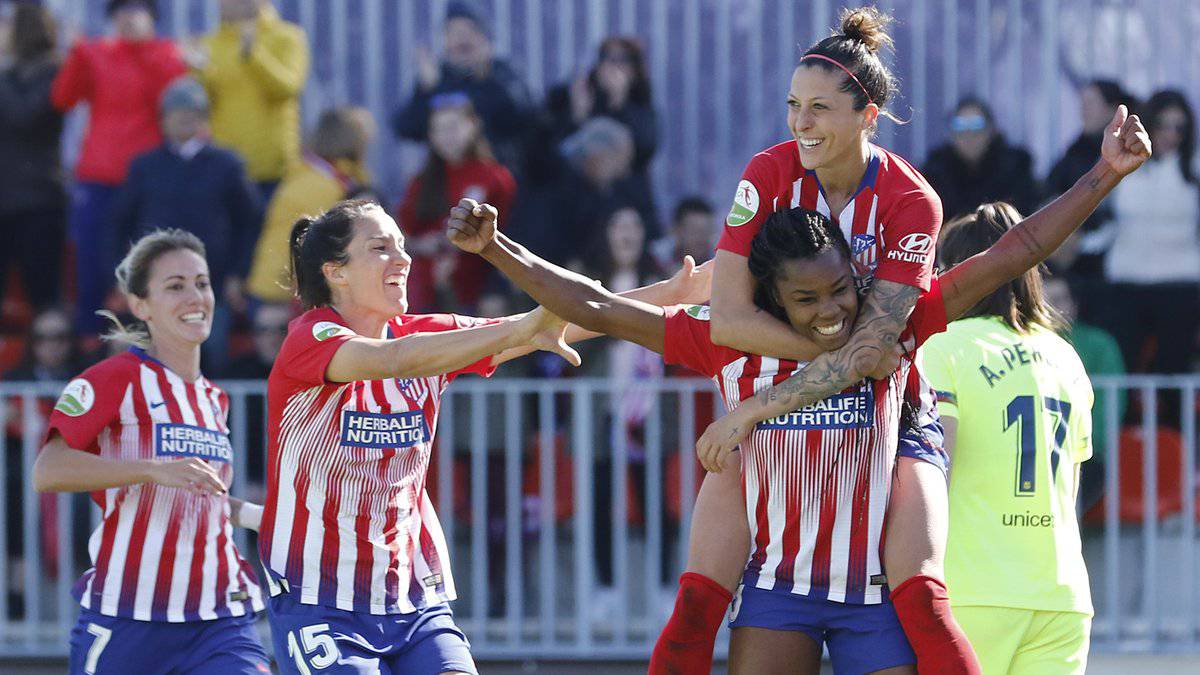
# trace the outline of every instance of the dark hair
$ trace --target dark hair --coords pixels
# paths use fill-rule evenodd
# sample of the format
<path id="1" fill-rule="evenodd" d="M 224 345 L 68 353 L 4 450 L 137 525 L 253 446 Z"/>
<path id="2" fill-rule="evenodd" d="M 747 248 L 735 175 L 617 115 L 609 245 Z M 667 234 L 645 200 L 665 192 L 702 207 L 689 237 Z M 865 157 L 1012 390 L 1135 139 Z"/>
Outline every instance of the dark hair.
<path id="1" fill-rule="evenodd" d="M 331 305 L 332 295 L 322 270 L 324 263 L 345 264 L 349 258 L 347 248 L 354 234 L 354 221 L 381 207 L 371 200 L 343 200 L 316 217 L 302 217 L 293 224 L 289 240 L 290 266 L 294 293 L 306 309 Z"/>
<path id="2" fill-rule="evenodd" d="M 892 40 L 885 30 L 893 19 L 872 6 L 854 9 L 843 8 L 840 17 L 841 30 L 820 41 L 806 51 L 804 56 L 815 55 L 824 56 L 837 62 L 858 79 L 857 84 L 851 77 L 846 77 L 840 90 L 852 94 L 855 110 L 863 110 L 871 101 L 878 106 L 881 114 L 899 122 L 885 107 L 897 89 L 896 79 L 877 54 L 881 48 L 892 45 Z M 821 59 L 802 59 L 800 65 L 808 67 L 816 67 L 844 76 L 843 70 Z"/>
<path id="3" fill-rule="evenodd" d="M 122 293 L 145 299 L 149 294 L 148 284 L 154 263 L 164 255 L 179 250 L 189 250 L 204 258 L 206 254 L 204 245 L 198 237 L 190 232 L 172 228 L 155 230 L 143 236 L 135 242 L 114 271 L 118 287 Z M 149 346 L 151 338 L 147 325 L 139 319 L 126 326 L 112 313 L 103 309 L 98 314 L 108 319 L 113 325 L 112 329 L 103 336 L 104 340 L 122 342 L 143 347 Z"/>
<path id="4" fill-rule="evenodd" d="M 1119 83 L 1113 80 L 1101 79 L 1093 79 L 1085 84 L 1085 88 L 1090 86 L 1096 88 L 1104 101 L 1114 109 L 1120 104 L 1124 104 L 1131 110 L 1135 108 L 1137 104 L 1136 98 L 1122 87 Z"/>
<path id="5" fill-rule="evenodd" d="M 421 181 L 414 205 L 415 217 L 421 221 L 439 220 L 444 218 L 457 197 L 447 194 L 448 186 L 447 166 L 445 160 L 436 154 L 431 145 L 424 166 L 415 180 Z M 461 100 L 455 96 L 455 104 L 437 107 L 430 113 L 430 122 L 434 111 L 447 110 L 458 110 L 473 120 L 476 126 L 476 137 L 467 149 L 465 158 L 479 160 L 495 160 L 490 144 L 484 134 L 483 122 L 467 95 L 462 95 Z"/>
<path id="6" fill-rule="evenodd" d="M 41 5 L 28 2 L 19 2 L 15 6 L 12 22 L 12 50 L 17 61 L 29 61 L 54 52 L 57 40 L 57 25 L 51 12 Z"/>
<path id="7" fill-rule="evenodd" d="M 1040 265 L 1002 286 L 963 314 L 962 318 L 996 316 L 1016 332 L 1025 333 L 1035 326 L 1059 331 L 1063 325 L 1061 317 L 1046 301 L 1042 286 Z M 949 268 L 989 248 L 1023 218 L 1013 206 L 1003 202 L 994 202 L 979 206 L 974 212 L 956 218 L 945 225 L 939 251 L 942 267 Z"/>
<path id="8" fill-rule="evenodd" d="M 153 0 L 107 0 L 105 8 L 105 16 L 110 17 L 117 12 L 129 5 L 137 5 L 142 7 L 148 11 L 156 21 L 158 17 L 157 3 Z"/>
<path id="9" fill-rule="evenodd" d="M 374 121 L 368 109 L 352 106 L 340 106 L 322 112 L 308 142 L 309 150 L 331 163 L 341 159 L 357 162 L 363 161 L 368 146 L 374 134 Z"/>
<path id="10" fill-rule="evenodd" d="M 682 198 L 677 204 L 673 212 L 672 221 L 677 223 L 687 216 L 697 212 L 706 215 L 712 215 L 714 212 L 710 203 L 704 198 L 697 195 L 690 195 Z"/>
<path id="11" fill-rule="evenodd" d="M 786 322 L 786 314 L 775 298 L 774 291 L 776 279 L 782 265 L 786 261 L 799 259 L 812 259 L 830 250 L 837 250 L 849 264 L 852 256 L 848 243 L 840 230 L 825 216 L 817 212 L 797 207 L 774 212 L 769 215 L 752 241 L 748 263 L 751 274 L 757 282 L 754 295 L 755 305 Z"/>
<path id="12" fill-rule="evenodd" d="M 640 43 L 636 38 L 625 36 L 611 36 L 604 39 L 600 44 L 597 54 L 597 65 L 593 67 L 589 73 L 588 80 L 590 86 L 593 91 L 600 91 L 597 70 L 606 50 L 613 47 L 623 49 L 629 56 L 633 72 L 633 78 L 630 84 L 628 102 L 640 105 L 651 105 L 651 87 L 646 68 L 644 51 Z"/>
<path id="13" fill-rule="evenodd" d="M 995 125 L 993 112 L 990 106 L 980 97 L 976 95 L 968 95 L 961 98 L 957 103 L 953 110 L 952 117 L 960 114 L 966 108 L 971 107 L 979 109 L 988 127 L 992 129 Z"/>
<path id="14" fill-rule="evenodd" d="M 582 257 L 583 265 L 589 276 L 598 277 L 604 285 L 609 284 L 616 269 L 616 262 L 608 238 L 608 232 L 617 214 L 626 211 L 633 211 L 643 229 L 643 244 L 636 266 L 636 272 L 639 284 L 644 285 L 660 280 L 662 276 L 662 270 L 650 252 L 648 237 L 649 229 L 641 212 L 631 204 L 622 204 L 604 213 L 602 218 L 595 221 L 599 224 L 585 253 Z"/>
<path id="15" fill-rule="evenodd" d="M 1178 158 L 1182 174 L 1187 181 L 1193 183 L 1197 181 L 1192 168 L 1192 160 L 1195 150 L 1195 115 L 1184 94 L 1178 90 L 1169 89 L 1156 92 L 1142 105 L 1141 114 L 1153 142 L 1154 129 L 1158 124 L 1163 113 L 1169 108 L 1178 108 L 1183 111 L 1186 120 L 1178 153 Z"/>

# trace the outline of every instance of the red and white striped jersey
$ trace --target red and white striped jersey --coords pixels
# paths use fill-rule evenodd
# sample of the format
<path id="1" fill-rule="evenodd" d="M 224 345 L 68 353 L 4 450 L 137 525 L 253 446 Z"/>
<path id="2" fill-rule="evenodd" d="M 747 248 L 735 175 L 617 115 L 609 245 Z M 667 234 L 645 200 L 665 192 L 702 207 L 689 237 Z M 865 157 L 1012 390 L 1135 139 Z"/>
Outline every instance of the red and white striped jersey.
<path id="1" fill-rule="evenodd" d="M 902 403 L 906 399 L 916 407 L 932 410 L 935 405 L 931 388 L 921 382 L 912 362 L 906 358 L 892 377 L 882 381 L 865 381 L 825 400 L 759 424 L 740 448 L 746 509 L 753 543 L 744 582 L 759 588 L 854 604 L 873 604 L 886 600 L 887 590 L 882 564 L 884 521 L 900 432 Z M 715 345 L 709 337 L 708 306 L 693 306 L 667 313 L 664 354 L 667 363 L 683 365 L 713 378 L 729 411 L 758 392 L 783 382 L 807 364 L 749 354 Z M 944 305 L 936 279 L 917 303 L 903 339 L 914 338 L 918 344 L 946 328 Z"/>
<path id="2" fill-rule="evenodd" d="M 146 483 L 92 492 L 92 497 L 102 510 L 102 520 L 88 542 L 92 566 L 78 582 L 74 591 L 82 606 L 105 615 L 149 621 L 184 622 L 243 615 L 263 609 L 261 594 L 249 565 L 240 557 L 233 540 L 228 497 Z M 229 403 L 227 395 L 204 377 L 190 383 L 141 350 L 135 348 L 100 362 L 69 382 L 59 399 L 49 421 L 48 434 L 59 433 L 68 446 L 114 460 L 137 460 L 197 457 L 209 463 L 228 486 L 231 482 L 233 449 L 229 441 L 227 422 Z"/>
<path id="3" fill-rule="evenodd" d="M 860 291 L 866 289 L 875 277 L 925 289 L 929 288 L 936 243 L 942 220 L 941 200 L 921 174 L 901 157 L 875 145 L 869 145 L 871 154 L 866 171 L 854 196 L 839 213 L 832 213 L 815 171 L 806 170 L 801 163 L 796 140 L 778 144 L 755 155 L 743 172 L 718 248 L 748 257 L 751 243 L 766 218 L 773 212 L 787 208 L 800 207 L 821 213 L 840 226 L 853 254 L 853 272 Z"/>
<path id="4" fill-rule="evenodd" d="M 333 383 L 324 379 L 327 366 L 341 344 L 356 336 L 332 308 L 317 308 L 294 319 L 268 380 L 268 492 L 259 541 L 271 593 L 292 592 L 303 603 L 374 614 L 405 613 L 456 598 L 445 539 L 424 486 L 442 393 L 453 379 L 466 371 L 488 376 L 494 371 L 491 356 L 459 371 L 430 377 Z M 451 315 L 400 315 L 388 323 L 390 337 L 452 330 L 489 322 Z"/>

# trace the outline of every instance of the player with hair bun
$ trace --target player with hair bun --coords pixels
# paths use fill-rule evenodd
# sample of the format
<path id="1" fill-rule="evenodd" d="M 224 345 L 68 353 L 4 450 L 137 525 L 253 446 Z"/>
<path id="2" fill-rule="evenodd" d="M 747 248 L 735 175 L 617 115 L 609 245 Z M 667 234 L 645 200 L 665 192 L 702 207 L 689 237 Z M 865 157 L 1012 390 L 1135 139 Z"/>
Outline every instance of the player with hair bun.
<path id="1" fill-rule="evenodd" d="M 101 510 L 101 521 L 88 542 L 92 564 L 74 588 L 82 610 L 70 637 L 69 672 L 73 675 L 193 673 L 199 675 L 247 675 L 269 672 L 267 656 L 258 638 L 253 615 L 264 608 L 261 593 L 249 565 L 241 558 L 233 539 L 233 525 L 257 529 L 263 508 L 227 496 L 233 476 L 233 449 L 228 436 L 229 397 L 200 373 L 200 350 L 211 329 L 214 300 L 202 243 L 189 232 L 162 229 L 139 238 L 116 270 L 117 281 L 139 323 L 127 328 L 109 314 L 115 325 L 107 339 L 130 344 L 130 348 L 91 367 L 67 384 L 51 415 L 46 441 L 34 465 L 33 478 L 37 491 L 89 492 Z"/>

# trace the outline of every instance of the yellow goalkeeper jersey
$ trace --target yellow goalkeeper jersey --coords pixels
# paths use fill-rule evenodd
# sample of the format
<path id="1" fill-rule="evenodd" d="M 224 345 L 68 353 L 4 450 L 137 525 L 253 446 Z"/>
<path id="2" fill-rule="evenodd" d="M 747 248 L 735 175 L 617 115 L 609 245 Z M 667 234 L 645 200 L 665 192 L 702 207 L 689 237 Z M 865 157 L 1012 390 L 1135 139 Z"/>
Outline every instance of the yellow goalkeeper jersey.
<path id="1" fill-rule="evenodd" d="M 950 522 L 945 573 L 953 605 L 989 606 L 1092 613 L 1088 576 L 1082 554 L 1075 506 L 1079 464 L 1091 457 L 1091 409 L 1094 395 L 1082 363 L 1070 345 L 1051 330 L 1038 328 L 1025 335 L 1014 331 L 997 317 L 978 317 L 952 322 L 946 332 L 932 337 L 923 347 L 924 372 L 938 394 L 940 416 L 957 419 L 950 482 Z"/>

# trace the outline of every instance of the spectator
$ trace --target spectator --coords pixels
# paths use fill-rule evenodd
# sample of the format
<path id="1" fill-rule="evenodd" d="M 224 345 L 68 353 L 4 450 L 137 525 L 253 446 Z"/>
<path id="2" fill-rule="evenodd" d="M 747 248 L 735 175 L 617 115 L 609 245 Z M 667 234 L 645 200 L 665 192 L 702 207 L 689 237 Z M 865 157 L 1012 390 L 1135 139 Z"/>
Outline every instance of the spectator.
<path id="1" fill-rule="evenodd" d="M 633 173 L 648 182 L 647 167 L 657 148 L 657 124 L 643 50 L 634 38 L 615 36 L 604 39 L 600 46 L 597 62 L 588 73 L 571 83 L 557 86 L 548 91 L 545 106 L 550 139 L 559 142 L 578 130 L 587 120 L 600 116 L 612 118 L 626 126 L 633 135 L 634 147 Z M 552 147 L 539 138 L 536 145 L 543 147 Z M 553 162 L 541 162 L 546 166 L 552 166 Z"/>
<path id="2" fill-rule="evenodd" d="M 456 92 L 437 95 L 430 100 L 429 151 L 424 167 L 409 185 L 398 210 L 399 223 L 407 238 L 407 249 L 414 258 L 409 281 L 410 313 L 430 312 L 435 307 L 474 316 L 491 267 L 479 256 L 465 253 L 450 245 L 446 238 L 444 225 L 449 209 L 465 197 L 493 204 L 506 219 L 516 188 L 514 178 L 504 166 L 496 162 L 482 130 L 482 124 L 466 94 Z"/>
<path id="3" fill-rule="evenodd" d="M 55 307 L 50 307 L 39 312 L 32 321 L 25 357 L 21 364 L 6 374 L 4 379 L 8 381 L 35 382 L 65 382 L 86 365 L 77 345 L 70 318 L 65 310 Z"/>
<path id="4" fill-rule="evenodd" d="M 1025 149 L 1010 145 L 995 126 L 991 110 L 980 98 L 968 97 L 959 102 L 950 121 L 951 141 L 931 151 L 922 172 L 941 198 L 946 220 L 971 212 L 981 203 L 1006 200 L 1023 213 L 1032 213 L 1038 202 L 1037 189 L 1032 170 L 1032 157 Z"/>
<path id="5" fill-rule="evenodd" d="M 262 232 L 255 248 L 247 289 L 250 295 L 260 301 L 286 303 L 292 299 L 288 270 L 288 240 L 291 229 L 296 220 L 305 215 L 319 213 L 370 183 L 365 163 L 367 148 L 374 133 L 374 123 L 368 111 L 362 108 L 340 107 L 322 113 L 306 149 L 298 160 L 292 164 L 268 206 Z"/>
<path id="6" fill-rule="evenodd" d="M 5 157 L 5 170 L 0 173 L 0 237 L 6 243 L 0 254 L 0 289 L 5 289 L 8 269 L 14 264 L 21 268 L 24 290 L 35 310 L 44 309 L 60 301 L 61 266 L 65 243 L 65 195 L 58 149 L 63 125 L 62 116 L 50 103 L 50 89 L 60 64 L 55 54 L 56 25 L 49 11 L 39 5 L 21 2 L 0 6 L 6 16 L 0 28 L 4 35 L 0 42 L 0 59 L 6 64 L 0 72 L 0 156 Z"/>
<path id="7" fill-rule="evenodd" d="M 134 158 L 126 181 L 114 202 L 111 217 L 122 250 L 144 235 L 160 228 L 181 228 L 198 236 L 208 251 L 210 279 L 214 289 L 226 300 L 215 305 L 211 335 L 201 348 L 206 363 L 219 373 L 228 358 L 228 338 L 232 323 L 232 313 L 246 309 L 241 287 L 248 273 L 254 244 L 258 240 L 262 211 L 258 193 L 247 177 L 243 162 L 235 153 L 209 143 L 208 102 L 204 87 L 189 76 L 177 79 L 162 95 L 160 119 L 164 141 L 160 147 Z"/>
<path id="8" fill-rule="evenodd" d="M 604 226 L 603 216 L 629 204 L 637 210 L 647 231 L 647 239 L 656 239 L 660 234 L 656 225 L 654 203 L 649 186 L 633 177 L 631 173 L 634 150 L 631 132 L 623 125 L 609 118 L 592 118 L 561 144 L 566 166 L 556 181 L 548 186 L 533 186 L 519 195 L 514 219 L 522 231 L 522 240 L 541 256 L 559 264 L 565 264 L 584 255 L 583 243 L 591 241 Z"/>
<path id="9" fill-rule="evenodd" d="M 449 4 L 444 25 L 445 54 L 440 64 L 425 50 L 418 51 L 418 82 L 412 99 L 393 116 L 392 123 L 395 133 L 402 138 L 422 142 L 427 139 L 432 98 L 438 94 L 461 90 L 468 95 L 483 122 L 484 131 L 497 158 L 512 170 L 521 166 L 521 143 L 532 107 L 527 87 L 517 73 L 507 62 L 494 57 L 489 24 L 484 11 L 473 2 L 455 0 Z"/>
<path id="10" fill-rule="evenodd" d="M 1046 299 L 1062 316 L 1066 323 L 1066 329 L 1062 335 L 1074 348 L 1089 376 L 1126 374 L 1125 364 L 1116 340 L 1105 330 L 1079 320 L 1078 308 L 1073 296 L 1071 286 L 1062 277 L 1043 277 L 1043 286 Z M 1109 451 L 1107 389 L 1094 387 L 1094 402 L 1092 408 L 1092 444 L 1094 454 L 1090 461 L 1081 465 L 1081 473 L 1079 503 L 1084 513 L 1100 499 L 1104 486 L 1104 462 L 1108 461 Z M 1123 418 L 1127 401 L 1126 393 L 1122 391 L 1117 397 L 1117 424 Z"/>
<path id="11" fill-rule="evenodd" d="M 108 0 L 105 8 L 112 27 L 113 37 L 80 40 L 73 46 L 52 86 L 51 101 L 63 113 L 84 102 L 89 106 L 88 124 L 75 173 L 76 180 L 70 214 L 70 233 L 76 252 L 76 325 L 82 333 L 93 335 L 102 327 L 94 312 L 101 307 L 112 283 L 112 271 L 116 263 L 116 242 L 108 219 L 109 211 L 132 158 L 162 143 L 157 120 L 160 94 L 172 80 L 187 70 L 173 42 L 154 37 L 156 9 L 152 0 Z"/>
<path id="12" fill-rule="evenodd" d="M 1125 104 L 1130 111 L 1135 109 L 1133 97 L 1116 82 L 1108 80 L 1091 80 L 1079 92 L 1081 132 L 1050 171 L 1046 181 L 1047 197 L 1055 197 L 1065 192 L 1094 165 L 1099 156 L 1103 132 L 1118 105 Z M 1085 312 L 1093 303 L 1088 300 L 1096 295 L 1094 283 L 1103 277 L 1103 255 L 1109 242 L 1104 237 L 1103 225 L 1113 217 L 1111 200 L 1106 199 L 1084 223 L 1078 232 L 1047 261 L 1051 269 L 1060 272 L 1069 272 L 1073 282 L 1083 293 L 1081 299 Z"/>
<path id="13" fill-rule="evenodd" d="M 679 265 L 685 256 L 690 255 L 697 264 L 701 264 L 712 258 L 720 225 L 709 202 L 698 195 L 683 197 L 677 204 L 673 214 L 670 233 L 662 239 L 653 243 L 652 248 L 658 265 L 663 269 L 671 269 Z"/>
<path id="14" fill-rule="evenodd" d="M 1160 373 L 1182 373 L 1189 370 L 1200 317 L 1200 190 L 1192 165 L 1195 146 L 1195 116 L 1183 94 L 1172 89 L 1154 93 L 1143 107 L 1142 115 L 1153 144 L 1153 156 L 1140 170 L 1127 177 L 1112 195 L 1114 237 L 1105 259 L 1105 278 L 1112 286 L 1105 305 L 1107 311 L 1103 325 L 1113 334 L 1120 346 L 1126 363 L 1132 370 Z M 1152 359 L 1141 358 L 1148 338 L 1157 339 Z"/>
<path id="15" fill-rule="evenodd" d="M 203 38 L 196 47 L 185 52 L 190 65 L 209 93 L 212 105 L 211 116 L 214 142 L 239 153 L 245 161 L 250 178 L 258 184 L 264 202 L 268 201 L 288 166 L 299 156 L 300 136 L 300 98 L 309 72 L 310 58 L 307 38 L 302 28 L 281 18 L 269 0 L 219 0 L 221 23 L 217 30 Z"/>

